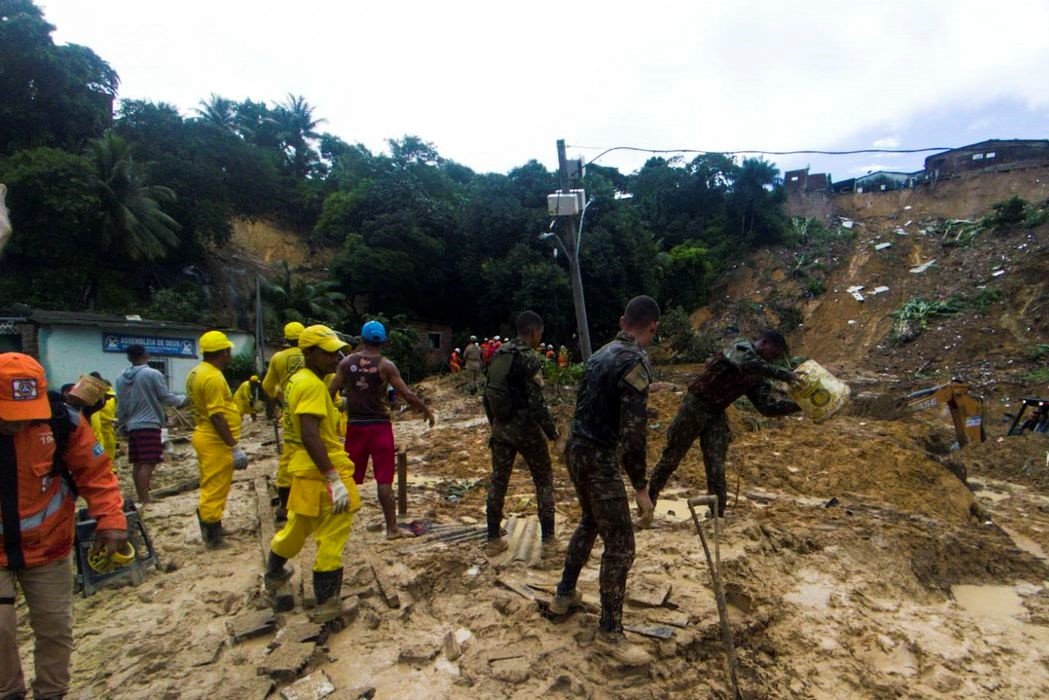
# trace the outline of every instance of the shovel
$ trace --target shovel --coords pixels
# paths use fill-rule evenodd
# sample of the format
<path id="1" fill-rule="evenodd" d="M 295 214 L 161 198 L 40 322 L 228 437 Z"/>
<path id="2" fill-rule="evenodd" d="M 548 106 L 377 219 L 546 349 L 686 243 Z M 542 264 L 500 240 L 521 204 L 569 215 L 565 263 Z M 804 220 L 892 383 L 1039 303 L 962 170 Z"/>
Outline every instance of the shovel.
<path id="1" fill-rule="evenodd" d="M 709 548 L 695 508 L 697 506 L 708 506 L 715 515 L 718 511 L 718 500 L 715 494 L 688 499 L 687 504 L 689 509 L 703 548 L 711 575 L 716 601 L 723 643 L 726 655 L 726 670 L 733 695 L 737 700 L 742 698 L 738 685 L 737 660 L 732 633 L 728 618 L 726 600 L 720 581 L 719 518 L 714 517 L 714 538 L 715 557 L 712 561 Z"/>

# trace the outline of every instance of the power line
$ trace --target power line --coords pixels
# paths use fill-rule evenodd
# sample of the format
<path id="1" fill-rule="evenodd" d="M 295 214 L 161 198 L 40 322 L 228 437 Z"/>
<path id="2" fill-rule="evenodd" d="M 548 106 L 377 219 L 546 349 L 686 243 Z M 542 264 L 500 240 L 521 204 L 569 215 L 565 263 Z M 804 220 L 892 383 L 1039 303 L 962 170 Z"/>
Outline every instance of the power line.
<path id="1" fill-rule="evenodd" d="M 828 155 L 832 156 L 877 153 L 909 154 L 916 153 L 953 150 L 955 147 L 930 147 L 914 149 L 863 149 L 840 151 L 816 150 L 804 150 L 778 151 L 755 149 L 744 149 L 728 151 L 714 151 L 698 149 L 655 149 L 627 146 L 616 146 L 604 150 L 585 164 L 590 165 L 609 153 L 616 151 L 630 151 L 657 154 L 672 153 L 688 153 L 729 156 L 740 154 L 779 155 Z M 571 148 L 590 150 L 597 150 L 604 147 L 575 145 L 570 145 Z"/>

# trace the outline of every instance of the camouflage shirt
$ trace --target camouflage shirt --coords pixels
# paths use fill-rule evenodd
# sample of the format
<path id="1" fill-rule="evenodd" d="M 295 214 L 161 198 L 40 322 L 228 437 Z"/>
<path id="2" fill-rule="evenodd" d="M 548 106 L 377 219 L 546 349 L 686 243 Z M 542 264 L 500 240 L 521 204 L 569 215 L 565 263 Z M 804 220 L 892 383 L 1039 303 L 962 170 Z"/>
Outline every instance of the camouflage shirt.
<path id="1" fill-rule="evenodd" d="M 538 425 L 549 439 L 554 439 L 557 433 L 554 421 L 549 411 L 543 392 L 544 381 L 541 361 L 539 356 L 532 347 L 519 338 L 515 339 L 501 346 L 497 353 L 514 353 L 514 358 L 507 377 L 507 387 L 513 407 L 512 421 L 531 421 Z"/>
<path id="2" fill-rule="evenodd" d="M 587 360 L 578 390 L 576 408 L 571 433 L 571 438 L 579 438 L 601 448 L 614 451 L 619 445 L 623 468 L 635 489 L 646 487 L 647 401 L 652 372 L 645 352 L 628 332 L 620 332 L 613 341 L 603 347 Z"/>
<path id="3" fill-rule="evenodd" d="M 772 395 L 772 389 L 768 379 L 791 381 L 792 375 L 788 370 L 770 363 L 763 359 L 749 341 L 740 337 L 731 346 L 709 360 L 704 371 L 689 387 L 689 391 L 699 398 L 705 408 L 711 411 L 722 411 L 745 394 L 762 414 L 770 416 L 785 415 L 801 410 L 793 401 L 777 401 Z"/>

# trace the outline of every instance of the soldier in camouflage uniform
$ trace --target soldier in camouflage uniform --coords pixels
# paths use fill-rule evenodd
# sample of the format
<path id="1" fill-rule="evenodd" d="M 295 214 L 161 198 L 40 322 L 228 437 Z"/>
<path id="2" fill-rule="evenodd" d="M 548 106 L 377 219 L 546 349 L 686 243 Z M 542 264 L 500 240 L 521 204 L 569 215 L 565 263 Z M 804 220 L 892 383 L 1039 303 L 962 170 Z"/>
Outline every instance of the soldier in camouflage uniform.
<path id="1" fill-rule="evenodd" d="M 520 453 L 527 464 L 535 485 L 542 536 L 544 558 L 549 559 L 554 553 L 554 502 L 552 466 L 545 439 L 556 440 L 558 433 L 542 392 L 543 376 L 540 359 L 535 350 L 541 340 L 544 327 L 543 319 L 531 310 L 519 314 L 516 323 L 518 338 L 502 345 L 493 356 L 489 371 L 489 382 L 485 392 L 484 403 L 492 428 L 490 443 L 493 468 L 487 500 L 488 543 L 485 550 L 491 557 L 509 548 L 506 539 L 501 533 L 504 501 L 516 455 Z"/>
<path id="2" fill-rule="evenodd" d="M 652 506 L 646 486 L 647 401 L 652 372 L 643 348 L 650 343 L 658 328 L 659 306 L 647 295 L 632 299 L 620 321 L 621 332 L 587 361 L 578 390 L 575 416 L 564 454 L 582 511 L 581 520 L 570 541 L 563 573 L 550 609 L 555 614 L 564 614 L 581 599 L 575 587 L 581 570 L 588 560 L 596 538 L 600 536 L 604 545 L 600 573 L 601 616 L 595 644 L 598 650 L 627 665 L 642 665 L 651 660 L 645 651 L 626 642 L 622 629 L 622 613 L 627 577 L 634 559 L 635 545 L 627 494 L 617 462 L 617 451 L 635 492 L 635 498 L 643 517 L 650 517 Z"/>
<path id="3" fill-rule="evenodd" d="M 753 345 L 745 339 L 739 339 L 729 348 L 708 360 L 705 371 L 691 384 L 668 431 L 666 446 L 654 470 L 648 487 L 651 500 L 656 503 L 660 492 L 695 440 L 699 436 L 705 466 L 708 492 L 718 496 L 718 517 L 724 516 L 727 497 L 727 488 L 724 463 L 730 439 L 730 433 L 725 411 L 737 398 L 746 395 L 761 414 L 781 417 L 801 410 L 794 401 L 773 399 L 770 379 L 794 382 L 794 373 L 771 364 L 786 355 L 786 341 L 777 331 L 766 331 Z"/>

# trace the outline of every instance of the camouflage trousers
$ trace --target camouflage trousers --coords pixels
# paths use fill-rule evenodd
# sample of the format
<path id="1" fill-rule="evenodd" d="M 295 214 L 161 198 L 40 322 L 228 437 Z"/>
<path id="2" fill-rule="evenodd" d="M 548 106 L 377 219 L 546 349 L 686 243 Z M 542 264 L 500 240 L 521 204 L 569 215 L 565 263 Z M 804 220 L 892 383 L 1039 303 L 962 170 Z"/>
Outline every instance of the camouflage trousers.
<path id="1" fill-rule="evenodd" d="M 489 539 L 499 538 L 505 498 L 515 459 L 519 453 L 524 458 L 535 486 L 539 518 L 543 540 L 551 540 L 555 535 L 554 525 L 555 511 L 552 466 L 547 446 L 547 441 L 539 426 L 532 422 L 513 421 L 509 423 L 493 425 L 492 436 L 489 443 L 492 455 L 492 474 L 486 502 L 488 534 Z"/>
<path id="2" fill-rule="evenodd" d="M 657 500 L 660 492 L 676 469 L 696 439 L 699 438 L 705 466 L 708 493 L 717 495 L 719 516 L 724 515 L 727 497 L 727 488 L 725 472 L 725 460 L 731 437 L 727 419 L 724 411 L 710 412 L 694 394 L 686 393 L 681 405 L 667 433 L 667 441 L 663 452 L 653 471 L 649 484 L 649 494 L 653 502 Z"/>
<path id="3" fill-rule="evenodd" d="M 635 542 L 627 495 L 616 461 L 616 452 L 569 439 L 565 452 L 569 473 L 575 487 L 582 513 L 581 519 L 569 543 L 562 577 L 557 589 L 559 594 L 568 595 L 575 589 L 580 572 L 589 559 L 596 537 L 600 536 L 604 546 L 601 562 L 599 583 L 601 603 L 600 630 L 614 632 L 622 632 L 622 612 L 626 589 L 627 576 L 634 560 Z"/>

